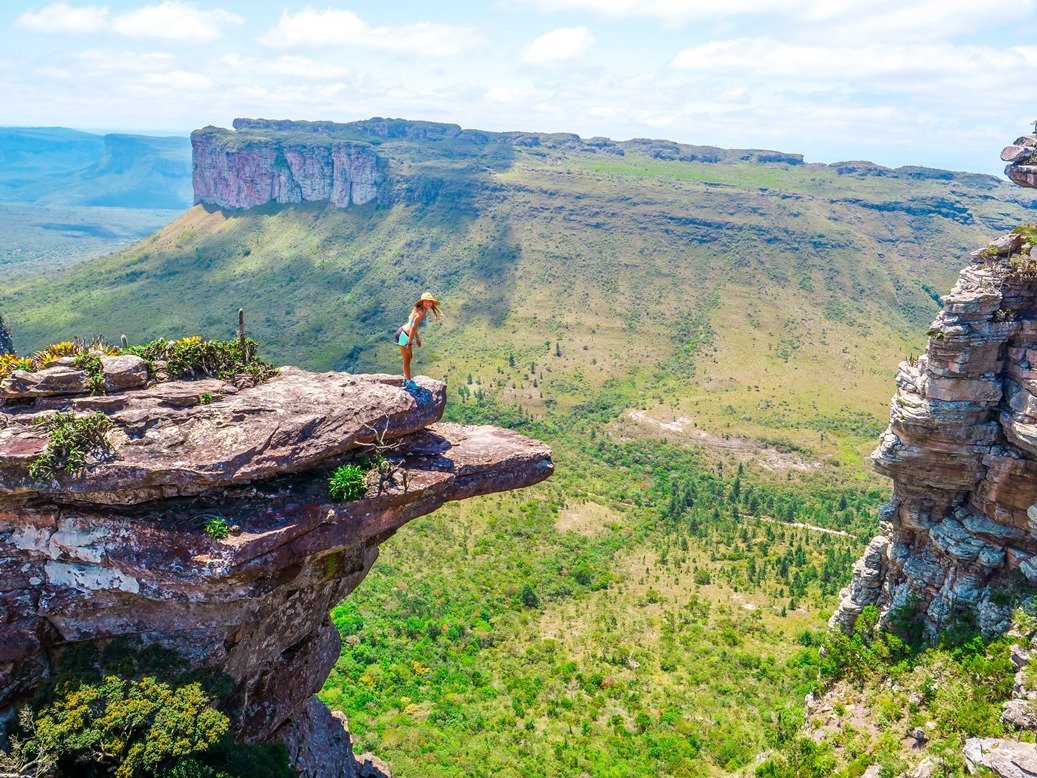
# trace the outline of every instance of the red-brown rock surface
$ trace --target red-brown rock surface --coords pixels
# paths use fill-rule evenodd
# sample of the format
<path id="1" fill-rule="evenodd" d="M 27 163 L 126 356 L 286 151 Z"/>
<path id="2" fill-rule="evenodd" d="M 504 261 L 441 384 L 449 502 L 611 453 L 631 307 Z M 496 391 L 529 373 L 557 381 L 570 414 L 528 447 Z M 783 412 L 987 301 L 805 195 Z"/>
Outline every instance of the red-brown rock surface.
<path id="1" fill-rule="evenodd" d="M 329 610 L 359 584 L 377 558 L 379 545 L 409 520 L 435 510 L 446 501 L 532 485 L 552 474 L 550 451 L 541 444 L 506 430 L 435 423 L 444 408 L 444 384 L 421 378 L 418 390 L 404 391 L 398 377 L 308 373 L 288 367 L 264 384 L 241 390 L 219 381 L 173 382 L 100 397 L 47 397 L 0 406 L 0 716 L 25 700 L 48 670 L 54 651 L 64 645 L 128 635 L 170 646 L 194 664 L 227 672 L 236 685 L 225 705 L 244 741 L 285 740 L 302 769 L 323 765 L 313 776 L 357 775 L 360 767 L 348 749 L 348 735 L 314 697 L 340 653 L 339 635 L 328 618 Z M 55 409 L 105 412 L 113 423 L 110 452 L 91 460 L 85 471 L 47 483 L 33 482 L 25 472 L 28 462 L 47 442 L 32 418 Z M 394 481 L 378 486 L 371 477 L 366 496 L 349 503 L 330 502 L 327 486 L 328 471 L 375 436 L 400 444 L 389 454 L 400 468 Z M 199 517 L 222 516 L 241 531 L 216 541 L 203 531 Z M 300 741 L 312 732 L 339 733 L 318 745 Z"/>
<path id="2" fill-rule="evenodd" d="M 344 141 L 310 142 L 295 140 L 278 133 L 251 133 L 247 138 L 239 137 L 234 131 L 213 127 L 207 127 L 192 133 L 193 161 L 193 182 L 196 202 L 228 209 L 245 209 L 269 203 L 287 204 L 307 202 L 328 202 L 340 207 L 363 204 L 375 199 L 387 178 L 387 162 L 367 144 Z"/>

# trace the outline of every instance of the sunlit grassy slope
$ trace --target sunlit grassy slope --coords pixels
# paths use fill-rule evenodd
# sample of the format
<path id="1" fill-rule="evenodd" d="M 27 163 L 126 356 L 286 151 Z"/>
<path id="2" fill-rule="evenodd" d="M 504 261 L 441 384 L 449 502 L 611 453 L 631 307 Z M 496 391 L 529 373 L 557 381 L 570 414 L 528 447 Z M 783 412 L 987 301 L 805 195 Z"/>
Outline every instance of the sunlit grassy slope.
<path id="1" fill-rule="evenodd" d="M 75 334 L 128 335 L 132 340 L 186 332 L 231 333 L 239 305 L 247 311 L 249 329 L 277 359 L 315 368 L 394 369 L 397 358 L 388 337 L 418 293 L 430 287 L 443 297 L 448 318 L 430 329 L 419 363 L 424 372 L 449 379 L 454 400 L 468 392 L 522 405 L 534 414 L 579 405 L 611 381 L 631 406 L 644 410 L 637 425 L 649 435 L 676 421 L 689 444 L 729 439 L 795 452 L 812 467 L 854 472 L 884 418 L 895 363 L 922 345 L 921 334 L 938 308 L 933 296 L 949 287 L 968 250 L 1026 217 L 1027 196 L 988 177 L 921 178 L 842 174 L 830 166 L 734 163 L 713 164 L 530 149 L 479 161 L 423 158 L 420 143 L 383 144 L 399 175 L 394 204 L 347 209 L 307 206 L 228 213 L 194 207 L 161 232 L 114 256 L 89 262 L 62 274 L 15 281 L 3 288 L 0 303 L 23 350 Z"/>
<path id="2" fill-rule="evenodd" d="M 860 775 L 869 764 L 911 767 L 922 755 L 898 751 L 904 733 L 870 710 L 860 715 L 886 738 L 842 736 L 811 751 L 814 772 L 778 769 L 802 749 L 803 697 L 827 675 L 816 644 L 852 563 L 874 531 L 887 484 L 872 479 L 862 461 L 884 422 L 896 362 L 922 346 L 925 330 L 969 250 L 1027 218 L 1029 197 L 987 177 L 906 171 L 897 176 L 844 174 L 831 167 L 688 162 L 528 149 L 455 158 L 402 142 L 385 142 L 398 179 L 388 202 L 344 210 L 311 206 L 226 213 L 195 207 L 160 232 L 122 252 L 59 272 L 6 280 L 0 305 L 22 351 L 78 334 L 141 339 L 192 333 L 229 337 L 244 306 L 250 333 L 274 359 L 316 369 L 399 370 L 389 336 L 425 287 L 441 295 L 448 318 L 427 328 L 418 367 L 449 382 L 449 418 L 515 427 L 552 445 L 558 472 L 530 490 L 463 502 L 411 523 L 387 543 L 368 579 L 331 615 L 344 640 L 342 655 L 320 696 L 347 713 L 360 750 L 373 749 L 403 778 L 490 776 L 722 776 Z M 995 732 L 949 714 L 939 742 L 957 753 L 965 736 Z"/>

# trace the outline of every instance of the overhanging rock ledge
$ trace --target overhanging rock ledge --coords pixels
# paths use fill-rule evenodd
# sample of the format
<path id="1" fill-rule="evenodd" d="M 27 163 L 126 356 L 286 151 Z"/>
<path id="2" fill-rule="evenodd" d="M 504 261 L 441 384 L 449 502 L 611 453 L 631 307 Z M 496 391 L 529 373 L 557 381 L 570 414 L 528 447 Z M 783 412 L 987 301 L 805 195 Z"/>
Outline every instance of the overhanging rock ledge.
<path id="1" fill-rule="evenodd" d="M 359 776 L 363 764 L 354 757 L 342 717 L 333 717 L 315 697 L 340 653 L 340 638 L 328 611 L 358 586 L 377 558 L 378 546 L 409 520 L 432 512 L 448 501 L 534 485 L 554 472 L 549 448 L 513 432 L 491 427 L 439 423 L 445 404 L 445 384 L 421 377 L 417 390 L 406 391 L 397 376 L 308 372 L 284 367 L 276 378 L 242 389 L 220 380 L 174 381 L 98 396 L 43 393 L 29 396 L 5 380 L 0 386 L 0 684 L 0 715 L 7 717 L 29 697 L 66 646 L 127 636 L 172 648 L 194 665 L 216 668 L 231 677 L 235 687 L 223 704 L 242 742 L 283 740 L 304 775 Z M 102 412 L 113 422 L 108 453 L 92 457 L 83 472 L 41 482 L 28 476 L 28 463 L 46 448 L 47 434 L 34 420 L 53 411 Z M 399 445 L 390 452 L 400 468 L 393 482 L 369 487 L 366 496 L 352 502 L 332 503 L 326 490 L 329 470 L 363 450 L 376 436 Z M 209 538 L 198 518 L 216 515 L 241 529 L 220 541 Z"/>

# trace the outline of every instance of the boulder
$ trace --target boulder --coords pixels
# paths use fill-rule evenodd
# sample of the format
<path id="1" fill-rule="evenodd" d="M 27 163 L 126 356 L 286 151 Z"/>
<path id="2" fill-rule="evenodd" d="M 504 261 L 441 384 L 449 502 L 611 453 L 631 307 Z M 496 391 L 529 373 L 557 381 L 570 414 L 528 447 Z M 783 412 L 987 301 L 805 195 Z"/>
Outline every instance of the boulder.
<path id="1" fill-rule="evenodd" d="M 1002 722 L 1015 728 L 1029 730 L 1037 729 L 1037 711 L 1030 700 L 1016 698 L 1006 701 L 1003 706 L 1001 717 Z"/>
<path id="2" fill-rule="evenodd" d="M 64 395 L 86 394 L 89 390 L 89 378 L 85 372 L 65 365 L 55 365 L 36 372 L 17 370 L 0 382 L 0 400 L 15 400 Z"/>
<path id="3" fill-rule="evenodd" d="M 445 384 L 420 377 L 417 390 L 405 390 L 399 377 L 307 372 L 285 367 L 278 376 L 253 387 L 233 392 L 221 382 L 176 381 L 160 383 L 147 391 L 128 393 L 106 411 L 115 428 L 109 434 L 110 449 L 85 472 L 49 483 L 34 482 L 27 474 L 28 463 L 36 452 L 32 445 L 40 435 L 27 412 L 12 418 L 16 422 L 0 429 L 0 500 L 46 495 L 55 500 L 107 504 L 134 504 L 150 499 L 195 495 L 210 489 L 310 469 L 382 436 L 389 441 L 418 431 L 441 417 L 445 403 Z M 67 402 L 66 409 L 79 412 L 104 410 L 110 398 L 100 405 L 92 398 Z"/>
<path id="4" fill-rule="evenodd" d="M 140 357 L 133 355 L 121 355 L 117 356 L 104 356 L 100 358 L 102 366 L 106 392 L 117 392 L 142 388 L 148 383 L 148 372 L 147 363 Z"/>
<path id="5" fill-rule="evenodd" d="M 970 738 L 965 743 L 964 754 L 969 772 L 974 775 L 980 768 L 986 768 L 999 778 L 1034 778 L 1037 774 L 1037 745 L 1004 739 L 986 738 Z"/>

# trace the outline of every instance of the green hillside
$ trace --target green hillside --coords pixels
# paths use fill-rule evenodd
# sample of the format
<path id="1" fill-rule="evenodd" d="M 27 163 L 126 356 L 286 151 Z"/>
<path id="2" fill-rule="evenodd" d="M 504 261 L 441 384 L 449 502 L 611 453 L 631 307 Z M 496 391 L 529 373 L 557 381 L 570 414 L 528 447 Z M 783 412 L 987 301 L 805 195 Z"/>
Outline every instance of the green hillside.
<path id="1" fill-rule="evenodd" d="M 858 636 L 852 644 L 823 632 L 851 566 L 874 531 L 886 488 L 862 463 L 884 423 L 897 360 L 922 347 L 925 330 L 969 250 L 1027 218 L 1034 200 L 990 177 L 911 168 L 892 171 L 857 161 L 834 166 L 760 162 L 762 152 L 727 152 L 643 140 L 621 145 L 624 153 L 436 140 L 434 124 L 424 141 L 406 140 L 393 122 L 368 126 L 391 163 L 395 183 L 383 201 L 345 210 L 314 205 L 226 212 L 195 206 L 159 232 L 119 253 L 57 271 L 12 277 L 0 292 L 0 306 L 22 352 L 79 334 L 143 339 L 194 333 L 229 337 L 244 306 L 250 333 L 274 359 L 316 369 L 399 370 L 390 334 L 425 287 L 442 296 L 447 317 L 428 326 L 419 371 L 449 380 L 449 418 L 514 427 L 553 446 L 557 475 L 534 489 L 454 504 L 410 524 L 389 541 L 365 583 L 332 613 L 344 650 L 320 696 L 348 716 L 359 750 L 374 750 L 403 778 L 490 776 L 858 776 L 875 763 L 894 776 L 932 753 L 945 755 L 948 775 L 961 774 L 960 746 L 965 735 L 998 734 L 997 710 L 1010 685 L 1006 642 L 962 641 L 930 650 Z M 837 683 L 854 726 L 806 739 L 803 696 Z M 906 728 L 932 721 L 934 737 L 923 750 L 906 744 Z"/>
<path id="2" fill-rule="evenodd" d="M 381 142 L 378 151 L 393 160 L 396 182 L 391 203 L 342 210 L 314 205 L 227 213 L 195 207 L 156 235 L 116 255 L 87 263 L 62 274 L 18 281 L 4 289 L 0 302 L 23 349 L 94 330 L 138 340 L 176 332 L 230 333 L 239 305 L 248 312 L 250 330 L 278 359 L 316 368 L 392 370 L 398 358 L 387 337 L 420 291 L 432 288 L 445 300 L 448 318 L 433 327 L 418 364 L 430 375 L 449 378 L 454 401 L 477 394 L 542 415 L 583 404 L 605 392 L 638 413 L 617 415 L 614 425 L 633 435 L 648 434 L 759 458 L 780 470 L 854 470 L 884 421 L 894 365 L 922 344 L 921 335 L 937 309 L 935 296 L 950 285 L 968 250 L 1024 219 L 1032 198 L 987 176 L 908 169 L 889 171 L 858 162 L 836 166 L 666 160 L 632 151 L 620 156 L 557 149 L 448 145 L 402 139 Z"/>

